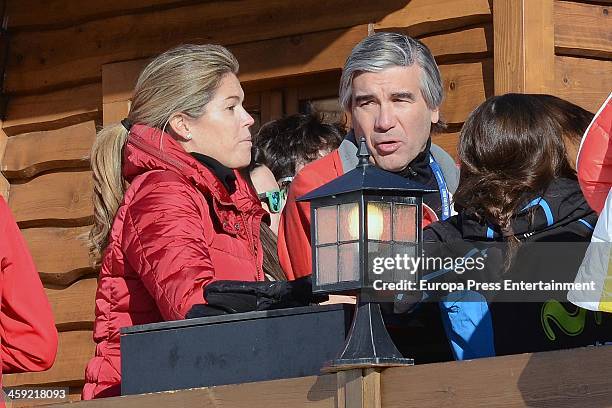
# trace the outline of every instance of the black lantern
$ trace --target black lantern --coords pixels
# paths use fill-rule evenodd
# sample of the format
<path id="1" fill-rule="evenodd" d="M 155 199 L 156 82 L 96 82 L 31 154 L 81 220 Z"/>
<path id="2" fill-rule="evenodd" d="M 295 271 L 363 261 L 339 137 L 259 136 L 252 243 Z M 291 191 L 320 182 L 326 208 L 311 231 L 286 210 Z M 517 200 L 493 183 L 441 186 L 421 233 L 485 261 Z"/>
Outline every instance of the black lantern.
<path id="1" fill-rule="evenodd" d="M 384 366 L 412 364 L 414 360 L 402 357 L 389 336 L 383 322 L 379 304 L 370 302 L 373 298 L 365 297 L 364 293 L 375 293 L 376 282 L 381 276 L 373 269 L 375 261 L 410 257 L 419 257 L 422 253 L 422 213 L 423 195 L 437 191 L 371 165 L 365 139 L 361 139 L 357 155 L 360 160 L 356 168 L 301 197 L 297 201 L 310 201 L 311 210 L 312 277 L 313 293 L 326 294 L 353 294 L 357 296 L 357 307 L 345 347 L 339 357 L 331 363 L 332 368 L 339 369 L 360 366 Z M 384 274 L 386 282 L 416 281 L 415 271 L 392 267 L 388 261 Z"/>

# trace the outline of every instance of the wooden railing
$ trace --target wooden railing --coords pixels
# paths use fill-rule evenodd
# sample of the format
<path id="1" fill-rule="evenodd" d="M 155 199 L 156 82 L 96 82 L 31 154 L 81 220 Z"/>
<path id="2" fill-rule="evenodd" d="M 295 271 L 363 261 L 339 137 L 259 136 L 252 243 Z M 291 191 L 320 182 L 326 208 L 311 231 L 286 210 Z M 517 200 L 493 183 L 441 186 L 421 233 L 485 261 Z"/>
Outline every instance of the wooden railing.
<path id="1" fill-rule="evenodd" d="M 379 371 L 372 369 L 359 369 L 318 376 L 253 383 L 120 397 L 55 406 L 75 408 L 107 408 L 157 407 L 246 408 L 304 407 L 313 408 L 375 408 L 506 407 L 612 407 L 612 345 L 587 348 L 499 357 L 459 362 L 440 363 L 409 367 L 390 368 Z"/>

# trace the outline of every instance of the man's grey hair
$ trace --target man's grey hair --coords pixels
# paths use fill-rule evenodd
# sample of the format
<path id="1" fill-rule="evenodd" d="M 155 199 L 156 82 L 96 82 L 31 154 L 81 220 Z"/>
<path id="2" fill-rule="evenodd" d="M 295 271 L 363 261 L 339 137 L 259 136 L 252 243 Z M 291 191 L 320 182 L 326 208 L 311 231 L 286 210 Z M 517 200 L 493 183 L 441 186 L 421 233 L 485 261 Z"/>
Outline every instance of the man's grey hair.
<path id="1" fill-rule="evenodd" d="M 357 74 L 364 72 L 378 72 L 395 66 L 408 67 L 415 63 L 421 68 L 420 89 L 423 97 L 429 109 L 434 110 L 441 105 L 444 94 L 440 72 L 431 52 L 424 44 L 417 40 L 403 34 L 387 32 L 379 32 L 367 37 L 354 47 L 345 64 L 340 81 L 339 96 L 340 104 L 346 111 L 350 111 L 352 102 L 352 81 Z"/>

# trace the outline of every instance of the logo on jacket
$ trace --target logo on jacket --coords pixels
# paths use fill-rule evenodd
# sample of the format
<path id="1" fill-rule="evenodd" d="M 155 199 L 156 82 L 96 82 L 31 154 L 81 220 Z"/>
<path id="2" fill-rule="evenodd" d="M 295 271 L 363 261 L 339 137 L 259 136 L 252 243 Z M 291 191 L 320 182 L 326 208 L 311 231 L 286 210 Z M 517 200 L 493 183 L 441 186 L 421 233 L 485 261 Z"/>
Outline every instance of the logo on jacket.
<path id="1" fill-rule="evenodd" d="M 566 336 L 579 336 L 584 330 L 586 322 L 587 310 L 576 306 L 574 311 L 568 311 L 562 303 L 556 300 L 549 300 L 543 304 L 541 312 L 541 320 L 543 329 L 548 339 L 552 341 L 556 340 L 557 336 L 552 326 L 558 327 Z M 602 316 L 601 312 L 594 312 L 595 324 L 602 325 Z"/>

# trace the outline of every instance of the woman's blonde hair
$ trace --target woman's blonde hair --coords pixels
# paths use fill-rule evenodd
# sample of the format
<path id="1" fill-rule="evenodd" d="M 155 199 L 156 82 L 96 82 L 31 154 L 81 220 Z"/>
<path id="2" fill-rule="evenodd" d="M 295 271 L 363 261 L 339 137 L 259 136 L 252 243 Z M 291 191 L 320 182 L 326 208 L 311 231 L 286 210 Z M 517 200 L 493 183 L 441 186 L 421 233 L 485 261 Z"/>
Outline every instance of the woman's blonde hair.
<path id="1" fill-rule="evenodd" d="M 143 124 L 164 131 L 172 114 L 181 112 L 193 118 L 201 117 L 207 104 L 213 97 L 223 77 L 227 74 L 238 74 L 239 65 L 235 57 L 225 48 L 219 45 L 181 45 L 160 55 L 149 63 L 140 74 L 135 89 L 128 118 L 128 122 Z M 92 148 L 91 159 L 94 189 L 93 199 L 94 209 L 94 224 L 89 234 L 90 250 L 97 263 L 108 243 L 108 238 L 112 223 L 125 194 L 126 184 L 121 174 L 123 148 L 127 140 L 128 132 L 122 124 L 114 124 L 105 127 L 99 132 Z"/>

